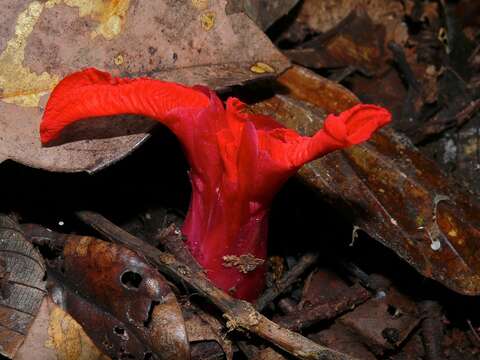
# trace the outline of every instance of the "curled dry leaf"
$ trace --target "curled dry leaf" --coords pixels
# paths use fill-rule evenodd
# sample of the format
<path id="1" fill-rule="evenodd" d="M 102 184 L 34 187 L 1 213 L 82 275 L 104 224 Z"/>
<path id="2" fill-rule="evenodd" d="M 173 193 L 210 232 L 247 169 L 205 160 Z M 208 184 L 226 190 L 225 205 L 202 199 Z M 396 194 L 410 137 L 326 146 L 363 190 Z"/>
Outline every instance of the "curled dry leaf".
<path id="1" fill-rule="evenodd" d="M 425 157 L 407 140 L 389 128 L 381 131 L 368 142 L 331 155 L 306 165 L 299 172 L 301 179 L 318 191 L 324 197 L 343 212 L 371 236 L 390 248 L 426 277 L 434 279 L 459 293 L 473 295 L 480 293 L 480 261 L 477 255 L 480 248 L 480 206 L 465 190 L 441 172 L 437 165 Z M 339 112 L 359 101 L 354 95 L 341 86 L 304 69 L 295 67 L 280 77 L 279 82 L 290 90 L 291 96 L 277 96 L 254 107 L 261 113 L 274 113 L 279 121 L 303 134 L 312 134 L 321 126 L 324 113 Z M 308 101 L 319 108 L 303 103 L 299 99 Z"/>
<path id="2" fill-rule="evenodd" d="M 47 96 L 60 79 L 69 73 L 82 68 L 95 66 L 117 75 L 137 77 L 146 76 L 189 84 L 204 84 L 216 89 L 280 73 L 288 66 L 288 60 L 275 49 L 268 39 L 244 13 L 226 14 L 223 0 L 173 2 L 169 1 L 89 0 L 50 0 L 46 1 L 6 0 L 2 5 L 4 22 L 0 32 L 0 160 L 11 159 L 35 167 L 58 171 L 92 171 L 108 165 L 126 155 L 142 142 L 153 123 L 149 121 L 132 121 L 125 117 L 123 123 L 107 133 L 102 129 L 104 122 L 101 118 L 92 126 L 77 126 L 75 142 L 52 148 L 41 148 L 37 129 Z M 259 62 L 268 66 L 255 66 Z"/>
<path id="3" fill-rule="evenodd" d="M 24 340 L 35 317 L 38 312 L 46 291 L 44 282 L 45 268 L 43 260 L 36 250 L 25 238 L 17 223 L 10 217 L 0 214 L 0 354 L 9 358 L 13 357 Z"/>
<path id="4" fill-rule="evenodd" d="M 188 359 L 190 351 L 181 310 L 172 291 L 164 278 L 135 253 L 120 246 L 111 244 L 94 238 L 71 235 L 67 236 L 63 252 L 64 259 L 50 275 L 55 284 L 51 290 L 56 303 L 61 306 L 75 319 L 79 322 L 98 347 L 111 357 L 119 358 L 132 356 L 136 358 L 169 359 Z"/>
<path id="5" fill-rule="evenodd" d="M 407 36 L 407 28 L 403 21 L 403 17 L 405 14 L 405 9 L 401 1 L 393 0 L 325 0 L 321 1 L 313 0 L 305 0 L 301 7 L 297 21 L 304 23 L 317 32 L 326 32 L 336 26 L 356 8 L 361 7 L 365 9 L 374 23 L 383 25 L 386 29 L 386 41 L 393 40 L 397 42 L 401 42 L 405 40 Z"/>

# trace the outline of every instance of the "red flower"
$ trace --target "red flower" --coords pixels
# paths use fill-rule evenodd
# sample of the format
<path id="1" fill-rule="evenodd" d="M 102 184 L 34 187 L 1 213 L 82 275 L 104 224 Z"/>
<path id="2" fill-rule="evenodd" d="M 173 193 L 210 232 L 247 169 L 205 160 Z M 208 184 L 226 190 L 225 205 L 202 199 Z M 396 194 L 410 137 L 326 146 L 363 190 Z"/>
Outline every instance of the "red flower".
<path id="1" fill-rule="evenodd" d="M 270 117 L 241 112 L 245 105 L 236 98 L 228 98 L 225 108 L 214 92 L 204 87 L 186 87 L 178 84 L 143 78 L 139 79 L 113 78 L 107 73 L 92 68 L 68 76 L 54 89 L 48 102 L 40 128 L 41 140 L 44 144 L 56 138 L 66 126 L 78 120 L 92 117 L 122 114 L 141 114 L 154 118 L 169 127 L 181 141 L 191 167 L 190 176 L 193 190 L 191 204 L 183 229 L 190 250 L 216 285 L 225 290 L 233 290 L 236 297 L 253 300 L 263 289 L 265 265 L 259 265 L 255 268 L 228 267 L 229 255 L 240 256 L 249 254 L 259 259 L 266 259 L 267 215 L 272 199 L 283 183 L 304 164 L 329 152 L 368 140 L 373 132 L 390 121 L 390 113 L 385 109 L 371 105 L 358 105 L 336 116 L 331 114 L 325 121 L 324 128 L 312 137 L 304 137 L 292 130 L 285 128 Z"/>

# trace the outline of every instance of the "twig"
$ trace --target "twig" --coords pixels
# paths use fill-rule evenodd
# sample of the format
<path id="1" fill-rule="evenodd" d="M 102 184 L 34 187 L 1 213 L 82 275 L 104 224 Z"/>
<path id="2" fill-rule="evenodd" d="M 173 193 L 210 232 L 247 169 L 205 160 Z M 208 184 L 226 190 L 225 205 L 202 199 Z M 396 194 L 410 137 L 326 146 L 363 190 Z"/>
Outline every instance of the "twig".
<path id="1" fill-rule="evenodd" d="M 418 103 L 422 95 L 422 89 L 421 85 L 417 80 L 406 58 L 403 48 L 398 44 L 394 42 L 389 42 L 388 47 L 392 53 L 394 61 L 396 64 L 400 75 L 404 80 L 407 85 L 407 95 L 403 103 L 401 115 L 402 119 L 411 121 L 417 119 Z"/>
<path id="2" fill-rule="evenodd" d="M 297 264 L 290 270 L 284 274 L 278 282 L 273 286 L 268 288 L 256 301 L 254 306 L 257 311 L 262 312 L 266 306 L 274 300 L 291 286 L 306 270 L 318 260 L 318 254 L 308 253 L 301 257 Z"/>
<path id="3" fill-rule="evenodd" d="M 176 259 L 186 264 L 194 271 L 203 271 L 201 267 L 185 245 L 184 238 L 180 230 L 176 224 L 172 224 L 160 231 L 156 239 L 164 248 L 168 252 L 175 256 Z M 270 350 L 275 351 L 270 348 L 260 350 L 257 346 L 250 344 L 244 340 L 238 340 L 236 343 L 238 347 L 248 359 L 256 359 L 261 356 L 261 352 Z"/>
<path id="4" fill-rule="evenodd" d="M 353 307 L 362 303 L 369 299 L 371 295 L 366 289 L 356 283 L 342 296 L 334 301 L 326 303 L 319 304 L 307 309 L 300 309 L 278 318 L 277 323 L 282 326 L 294 331 L 299 331 L 323 320 L 331 319 L 343 313 L 352 309 Z"/>
<path id="5" fill-rule="evenodd" d="M 390 286 L 390 281 L 382 276 L 375 274 L 367 274 L 360 268 L 355 264 L 347 261 L 339 260 L 338 262 L 343 268 L 345 270 L 358 280 L 365 287 L 371 291 L 377 293 L 377 294 L 381 291 L 386 291 Z"/>
<path id="6" fill-rule="evenodd" d="M 477 330 L 475 329 L 470 320 L 471 319 L 467 319 L 467 323 L 471 333 L 472 337 L 472 342 L 478 349 L 480 346 L 480 335 L 479 335 Z"/>
<path id="7" fill-rule="evenodd" d="M 172 224 L 165 228 L 160 232 L 156 238 L 157 242 L 159 242 L 163 246 L 165 250 L 175 256 L 176 259 L 185 264 L 189 266 L 191 270 L 199 272 L 203 270 L 196 260 L 191 254 L 185 245 L 184 238 L 179 228 L 176 224 Z"/>
<path id="8" fill-rule="evenodd" d="M 185 245 L 184 238 L 179 228 L 176 224 L 171 224 L 171 225 L 161 230 L 156 237 L 156 242 L 161 244 L 167 252 L 171 253 L 178 260 L 189 266 L 194 272 L 202 272 L 203 270 L 196 260 Z M 257 348 L 257 346 L 250 344 L 244 340 L 238 340 L 236 343 L 238 347 L 248 359 L 254 359 L 258 357 L 261 350 Z"/>
<path id="9" fill-rule="evenodd" d="M 288 314 L 295 311 L 297 307 L 297 303 L 293 300 L 289 298 L 284 298 L 280 300 L 279 300 L 277 306 L 278 304 L 279 309 L 285 314 Z"/>
<path id="10" fill-rule="evenodd" d="M 398 44 L 394 42 L 388 43 L 388 47 L 391 51 L 393 55 L 395 61 L 397 65 L 407 84 L 409 89 L 413 90 L 419 94 L 421 88 L 419 83 L 416 78 L 406 58 L 402 47 Z"/>
<path id="11" fill-rule="evenodd" d="M 414 144 L 418 144 L 421 143 L 433 136 L 441 133 L 454 127 L 460 127 L 464 124 L 480 110 L 480 99 L 477 99 L 470 102 L 460 111 L 452 117 L 446 117 L 443 112 L 438 113 L 434 118 L 421 127 L 412 135 Z"/>
<path id="12" fill-rule="evenodd" d="M 163 273 L 178 281 L 182 281 L 187 284 L 200 295 L 208 299 L 222 311 L 224 317 L 227 321 L 226 325 L 230 330 L 241 329 L 251 332 L 274 344 L 289 353 L 301 359 L 336 360 L 353 360 L 350 356 L 322 346 L 298 334 L 281 327 L 256 311 L 250 303 L 233 298 L 213 285 L 202 272 L 194 272 L 184 264 L 176 260 L 174 256 L 163 252 L 118 227 L 100 215 L 92 212 L 83 211 L 77 213 L 78 217 L 112 241 L 121 244 L 143 256 L 153 264 Z"/>

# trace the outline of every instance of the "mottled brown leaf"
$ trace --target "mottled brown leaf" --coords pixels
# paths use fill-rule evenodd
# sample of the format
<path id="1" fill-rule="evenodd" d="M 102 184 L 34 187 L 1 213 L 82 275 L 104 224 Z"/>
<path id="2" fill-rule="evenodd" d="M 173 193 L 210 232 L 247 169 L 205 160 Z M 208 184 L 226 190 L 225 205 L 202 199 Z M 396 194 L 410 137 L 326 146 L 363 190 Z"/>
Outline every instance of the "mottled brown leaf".
<path id="1" fill-rule="evenodd" d="M 32 325 L 25 341 L 15 356 L 15 360 L 31 360 L 34 353 L 35 360 L 110 360 L 110 358 L 102 353 L 95 345 L 85 332 L 83 328 L 67 313 L 53 302 L 51 298 L 47 296 L 42 303 L 39 312 Z"/>
<path id="2" fill-rule="evenodd" d="M 119 121 L 113 133 L 104 133 L 100 139 L 98 130 L 78 141 L 57 147 L 41 148 L 39 139 L 38 126 L 48 94 L 59 80 L 69 73 L 85 67 L 94 66 L 117 75 L 137 77 L 146 76 L 189 84 L 204 84 L 217 89 L 280 73 L 288 66 L 288 62 L 244 13 L 225 14 L 226 0 L 172 2 L 168 1 L 111 0 L 51 0 L 47 1 L 7 0 L 2 3 L 3 24 L 0 28 L 0 160 L 11 159 L 35 167 L 58 171 L 93 171 L 106 166 L 128 154 L 146 138 L 146 132 L 153 126 L 153 122 Z M 254 67 L 259 62 L 267 65 L 273 72 L 262 71 L 262 67 Z M 88 129 L 102 126 L 95 122 Z"/>
<path id="3" fill-rule="evenodd" d="M 35 317 L 39 310 L 43 298 L 46 292 L 44 279 L 45 271 L 43 260 L 36 250 L 25 238 L 17 223 L 10 217 L 0 214 L 0 354 L 9 358 L 13 357 L 24 340 Z"/>
<path id="4" fill-rule="evenodd" d="M 113 358 L 127 357 L 161 359 L 189 359 L 190 351 L 187 336 L 180 307 L 166 280 L 153 268 L 133 252 L 122 247 L 93 238 L 72 235 L 67 237 L 63 253 L 64 259 L 58 270 L 52 272 L 55 285 L 52 291 L 55 302 L 63 307 L 75 319 L 79 322 L 98 347 Z"/>

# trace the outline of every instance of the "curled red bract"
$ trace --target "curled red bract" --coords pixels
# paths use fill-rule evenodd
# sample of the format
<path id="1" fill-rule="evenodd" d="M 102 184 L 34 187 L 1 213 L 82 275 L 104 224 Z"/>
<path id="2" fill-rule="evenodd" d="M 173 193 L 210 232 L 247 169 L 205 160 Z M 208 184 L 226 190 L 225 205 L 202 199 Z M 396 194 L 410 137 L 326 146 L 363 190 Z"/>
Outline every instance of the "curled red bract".
<path id="1" fill-rule="evenodd" d="M 207 275 L 216 285 L 240 298 L 251 300 L 258 296 L 263 287 L 265 266 L 261 265 L 247 270 L 226 263 L 226 259 L 248 255 L 261 259 L 266 259 L 267 216 L 271 201 L 284 182 L 304 164 L 334 150 L 354 145 L 369 139 L 373 132 L 390 121 L 391 115 L 386 109 L 372 105 L 358 105 L 338 115 L 329 115 L 325 121 L 324 128 L 311 137 L 305 137 L 283 126 L 270 117 L 246 113 L 242 111 L 244 104 L 235 98 L 228 98 L 226 108 L 214 92 L 204 87 L 186 87 L 178 84 L 143 78 L 135 79 L 114 78 L 107 73 L 91 68 L 65 77 L 53 91 L 47 104 L 40 128 L 41 140 L 44 144 L 58 137 L 64 128 L 75 121 L 92 117 L 122 114 L 140 114 L 156 119 L 171 129 L 181 142 L 191 167 L 192 199 L 183 229 L 190 250 L 206 271 Z"/>

